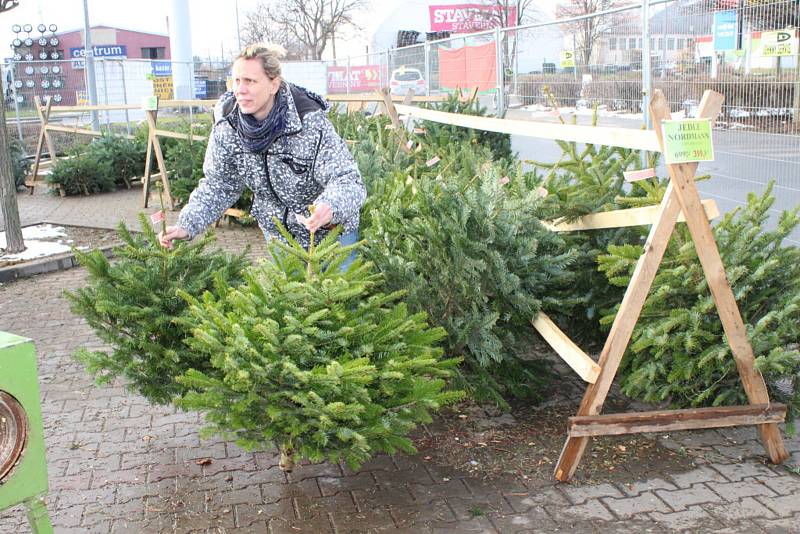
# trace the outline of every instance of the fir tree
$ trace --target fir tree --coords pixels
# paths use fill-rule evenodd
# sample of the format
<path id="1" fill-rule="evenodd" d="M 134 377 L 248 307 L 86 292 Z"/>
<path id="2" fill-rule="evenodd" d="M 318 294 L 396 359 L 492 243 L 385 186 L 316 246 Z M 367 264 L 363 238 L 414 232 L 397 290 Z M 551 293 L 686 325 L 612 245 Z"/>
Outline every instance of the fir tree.
<path id="1" fill-rule="evenodd" d="M 410 314 L 405 304 L 397 303 L 403 292 L 380 293 L 381 276 L 372 272 L 372 265 L 358 259 L 343 273 L 340 267 L 353 247 L 342 247 L 333 234 L 306 252 L 285 232 L 289 244 L 270 241 L 271 258 L 246 271 L 244 285 L 226 288 L 220 282 L 217 295 L 207 291 L 201 299 L 181 291 L 192 312 L 185 324 L 195 325 L 188 343 L 199 356 L 209 359 L 212 369 L 189 369 L 178 381 L 190 390 L 178 403 L 184 408 L 202 410 L 210 424 L 206 432 L 221 433 L 247 448 L 264 448 L 275 442 L 281 453 L 281 467 L 289 471 L 296 460 L 305 457 L 312 461 L 344 459 L 354 469 L 377 452 L 415 451 L 407 434 L 418 423 L 431 421 L 430 412 L 461 398 L 461 392 L 444 390 L 445 382 L 458 362 L 454 359 L 443 360 L 437 342 L 445 335 L 441 328 L 428 328 L 424 313 Z"/>
<path id="2" fill-rule="evenodd" d="M 97 379 L 97 383 L 106 383 L 119 376 L 129 379 L 128 387 L 155 403 L 166 403 L 184 393 L 185 387 L 175 382 L 175 377 L 192 368 L 205 370 L 210 367 L 207 356 L 188 349 L 183 342 L 189 334 L 190 325 L 180 319 L 186 316 L 188 304 L 176 294 L 178 288 L 189 294 L 199 294 L 212 289 L 214 282 L 234 285 L 241 281 L 241 273 L 246 265 L 244 255 L 231 256 L 219 251 L 210 253 L 204 251 L 214 238 L 210 234 L 193 242 L 177 243 L 173 251 L 162 248 L 146 216 L 140 215 L 143 234 L 132 234 L 122 222 L 117 231 L 125 244 L 114 249 L 116 260 L 112 263 L 98 250 L 87 252 L 75 251 L 77 259 L 89 272 L 88 286 L 65 294 L 71 303 L 72 312 L 84 317 L 99 338 L 112 347 L 110 352 L 81 349 L 75 355 Z"/>
<path id="3" fill-rule="evenodd" d="M 623 392 L 635 398 L 653 402 L 667 402 L 678 407 L 748 403 L 692 240 L 685 225 L 677 225 L 632 337 L 629 349 L 620 369 Z M 774 200 L 771 184 L 761 197 L 750 194 L 745 208 L 727 214 L 713 229 L 723 263 L 746 327 L 756 358 L 756 367 L 766 378 L 772 399 L 789 403 L 791 416 L 800 409 L 800 352 L 797 345 L 800 334 L 800 251 L 796 247 L 783 245 L 783 240 L 798 225 L 800 206 L 781 215 L 776 230 L 765 230 L 764 225 Z M 637 244 L 608 247 L 608 254 L 599 257 L 600 268 L 614 285 L 626 286 L 642 250 Z M 614 317 L 613 313 L 603 319 L 604 324 L 610 324 Z"/>

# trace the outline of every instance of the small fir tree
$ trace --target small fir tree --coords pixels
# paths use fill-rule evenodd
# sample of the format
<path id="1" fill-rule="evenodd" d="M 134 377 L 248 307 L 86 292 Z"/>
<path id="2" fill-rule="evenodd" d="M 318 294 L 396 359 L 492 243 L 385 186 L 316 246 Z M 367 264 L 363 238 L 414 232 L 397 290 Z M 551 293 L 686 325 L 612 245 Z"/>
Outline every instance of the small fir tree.
<path id="1" fill-rule="evenodd" d="M 98 337 L 112 347 L 110 352 L 81 349 L 75 355 L 97 379 L 97 383 L 106 383 L 119 376 L 128 379 L 128 387 L 155 403 L 167 403 L 184 393 L 185 387 L 175 382 L 175 377 L 191 368 L 206 370 L 210 368 L 208 357 L 188 349 L 183 342 L 189 334 L 191 325 L 180 319 L 188 314 L 186 301 L 176 295 L 179 288 L 190 294 L 200 294 L 213 288 L 214 281 L 227 285 L 235 285 L 241 281 L 241 274 L 246 264 L 245 255 L 232 256 L 219 251 L 209 253 L 205 250 L 214 238 L 210 234 L 194 242 L 177 243 L 172 251 L 162 248 L 146 216 L 140 215 L 143 234 L 132 234 L 122 222 L 117 231 L 125 244 L 114 249 L 115 260 L 112 264 L 101 251 L 82 252 L 75 249 L 77 260 L 90 272 L 88 285 L 73 292 L 66 292 L 73 312 L 85 318 Z"/>
<path id="2" fill-rule="evenodd" d="M 443 390 L 457 359 L 442 359 L 442 350 L 435 345 L 445 335 L 441 328 L 429 328 L 422 313 L 410 314 L 405 304 L 397 303 L 403 293 L 380 294 L 381 277 L 372 272 L 372 265 L 358 259 L 343 273 L 340 267 L 353 248 L 340 246 L 333 234 L 306 252 L 284 231 L 288 246 L 275 240 L 270 242 L 271 260 L 247 270 L 244 284 L 194 298 L 189 292 L 180 292 L 190 305 L 191 316 L 185 323 L 195 325 L 188 343 L 199 357 L 209 359 L 212 369 L 191 369 L 177 380 L 190 390 L 179 402 L 182 408 L 203 410 L 210 425 L 205 431 L 234 438 L 238 444 L 249 449 L 269 447 L 274 441 L 281 453 L 281 467 L 289 471 L 299 457 L 313 461 L 342 459 L 355 469 L 377 452 L 416 452 L 407 434 L 418 423 L 431 421 L 430 412 L 463 397 L 461 392 Z"/>
<path id="3" fill-rule="evenodd" d="M 747 402 L 735 364 L 692 241 L 685 225 L 677 225 L 631 339 L 631 344 L 620 368 L 622 391 L 629 396 L 652 402 L 666 401 L 677 407 L 742 404 Z M 756 358 L 756 368 L 765 376 L 772 399 L 789 404 L 791 417 L 800 409 L 800 352 L 797 345 L 800 335 L 800 251 L 795 246 L 785 246 L 782 241 L 798 226 L 800 206 L 782 214 L 775 229 L 767 230 L 764 225 L 774 200 L 771 184 L 761 197 L 751 193 L 746 207 L 728 214 L 712 229 Z M 600 269 L 614 285 L 627 286 L 643 247 L 638 245 L 609 246 L 608 253 L 599 257 Z M 611 324 L 614 313 L 603 318 L 603 324 Z"/>

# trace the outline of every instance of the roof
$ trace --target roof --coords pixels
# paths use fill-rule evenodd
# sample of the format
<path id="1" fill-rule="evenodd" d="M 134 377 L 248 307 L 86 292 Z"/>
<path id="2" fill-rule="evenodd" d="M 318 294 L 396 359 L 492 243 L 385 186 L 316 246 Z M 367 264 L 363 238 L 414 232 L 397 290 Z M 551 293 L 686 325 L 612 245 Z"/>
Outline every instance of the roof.
<path id="1" fill-rule="evenodd" d="M 111 29 L 157 36 L 168 37 L 167 33 L 148 31 L 136 29 L 118 27 L 118 26 L 98 24 L 91 25 L 91 30 L 98 29 Z M 84 29 L 82 25 L 81 27 L 63 31 L 56 32 L 57 37 L 65 34 L 77 32 L 82 32 Z"/>

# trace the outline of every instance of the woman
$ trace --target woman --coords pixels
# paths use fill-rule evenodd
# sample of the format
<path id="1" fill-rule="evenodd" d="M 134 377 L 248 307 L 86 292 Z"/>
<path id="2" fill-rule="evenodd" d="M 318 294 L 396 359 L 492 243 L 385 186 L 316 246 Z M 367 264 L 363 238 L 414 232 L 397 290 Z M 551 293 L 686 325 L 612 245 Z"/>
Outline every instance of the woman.
<path id="1" fill-rule="evenodd" d="M 251 213 L 267 238 L 283 239 L 276 228 L 275 217 L 302 246 L 308 247 L 312 230 L 318 241 L 337 225 L 343 226 L 340 242 L 346 245 L 358 241 L 359 211 L 366 197 L 366 191 L 357 167 L 343 140 L 338 136 L 326 115 L 328 106 L 322 97 L 282 80 L 280 60 L 286 51 L 278 45 L 253 44 L 244 49 L 233 64 L 233 91 L 222 95 L 214 110 L 214 125 L 208 144 L 203 168 L 205 177 L 199 183 L 181 212 L 176 226 L 168 226 L 160 239 L 162 245 L 170 248 L 174 240 L 191 239 L 221 217 L 225 210 L 237 201 L 246 186 L 255 193 Z M 316 207 L 311 214 L 309 208 L 312 203 Z"/>

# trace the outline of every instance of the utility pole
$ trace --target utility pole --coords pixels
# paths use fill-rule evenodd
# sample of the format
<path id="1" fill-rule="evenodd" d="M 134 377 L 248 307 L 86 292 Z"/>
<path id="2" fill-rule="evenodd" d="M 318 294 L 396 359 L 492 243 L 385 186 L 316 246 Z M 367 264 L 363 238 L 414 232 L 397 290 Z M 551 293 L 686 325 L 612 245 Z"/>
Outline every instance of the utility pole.
<path id="1" fill-rule="evenodd" d="M 652 92 L 651 63 L 650 41 L 649 28 L 649 0 L 642 0 L 642 7 L 641 11 L 642 19 L 642 62 L 641 66 L 642 72 L 642 110 L 647 130 L 652 128 L 652 120 L 649 113 L 649 104 Z"/>
<path id="2" fill-rule="evenodd" d="M 95 74 L 93 48 L 91 41 L 91 33 L 89 21 L 88 4 L 88 0 L 83 0 L 84 14 L 84 39 L 85 67 L 87 82 L 87 89 L 90 106 L 97 106 L 96 78 Z M 91 111 L 92 129 L 96 131 L 100 130 L 97 110 Z"/>
<path id="3" fill-rule="evenodd" d="M 238 0 L 235 0 L 236 20 L 237 35 L 237 39 L 239 51 L 243 50 L 242 49 L 241 35 L 240 30 L 239 17 Z"/>

